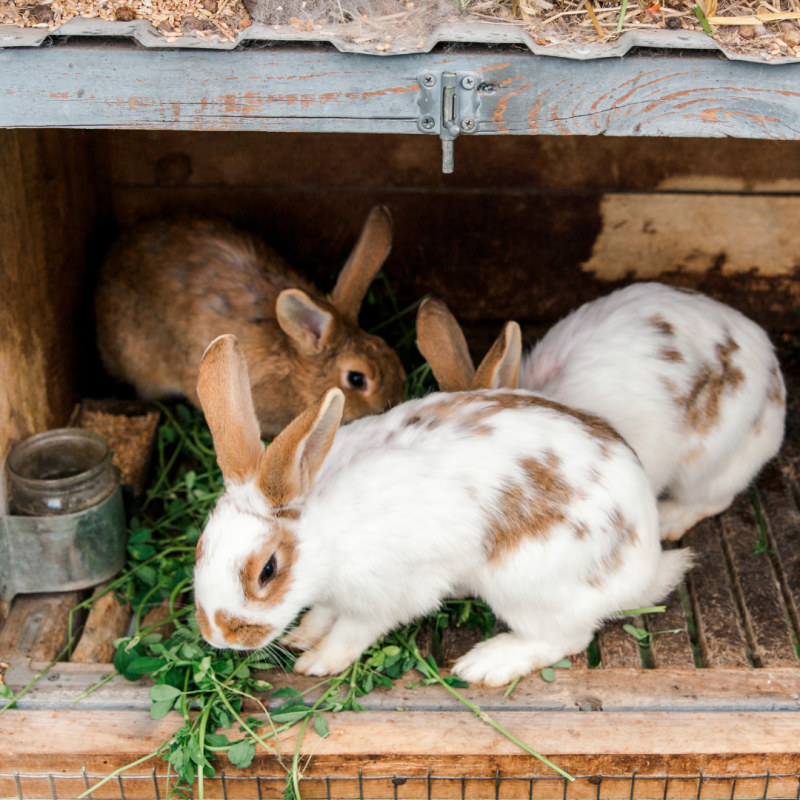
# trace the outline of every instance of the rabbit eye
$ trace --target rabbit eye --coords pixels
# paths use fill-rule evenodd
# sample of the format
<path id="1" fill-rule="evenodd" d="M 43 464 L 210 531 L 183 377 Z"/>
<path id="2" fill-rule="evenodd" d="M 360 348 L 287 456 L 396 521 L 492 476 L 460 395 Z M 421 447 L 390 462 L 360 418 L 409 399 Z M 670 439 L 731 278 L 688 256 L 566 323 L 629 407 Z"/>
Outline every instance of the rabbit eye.
<path id="1" fill-rule="evenodd" d="M 367 382 L 366 377 L 363 373 L 356 371 L 349 371 L 347 375 L 347 382 L 351 388 L 359 390 L 366 388 L 366 384 Z"/>
<path id="2" fill-rule="evenodd" d="M 259 582 L 262 587 L 273 578 L 277 571 L 275 555 L 274 554 L 261 571 L 259 578 Z"/>

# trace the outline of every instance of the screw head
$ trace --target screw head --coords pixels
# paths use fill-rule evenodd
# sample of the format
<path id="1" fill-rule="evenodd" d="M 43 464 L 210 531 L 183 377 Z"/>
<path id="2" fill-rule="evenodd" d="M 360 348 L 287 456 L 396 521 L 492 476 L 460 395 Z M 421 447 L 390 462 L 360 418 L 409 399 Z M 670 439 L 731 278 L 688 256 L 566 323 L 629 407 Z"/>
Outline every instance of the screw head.
<path id="1" fill-rule="evenodd" d="M 472 76 L 467 75 L 463 78 L 461 82 L 463 88 L 469 90 L 475 88 L 476 84 L 476 79 Z"/>
<path id="2" fill-rule="evenodd" d="M 434 87 L 436 83 L 436 79 L 435 75 L 428 73 L 423 76 L 423 85 L 428 88 Z"/>
<path id="3" fill-rule="evenodd" d="M 425 116 L 420 120 L 420 124 L 422 128 L 426 130 L 432 130 L 435 126 L 435 119 L 431 116 Z"/>
<path id="4" fill-rule="evenodd" d="M 475 127 L 475 121 L 471 118 L 467 118 L 461 121 L 461 125 L 462 129 L 466 132 L 471 132 Z"/>

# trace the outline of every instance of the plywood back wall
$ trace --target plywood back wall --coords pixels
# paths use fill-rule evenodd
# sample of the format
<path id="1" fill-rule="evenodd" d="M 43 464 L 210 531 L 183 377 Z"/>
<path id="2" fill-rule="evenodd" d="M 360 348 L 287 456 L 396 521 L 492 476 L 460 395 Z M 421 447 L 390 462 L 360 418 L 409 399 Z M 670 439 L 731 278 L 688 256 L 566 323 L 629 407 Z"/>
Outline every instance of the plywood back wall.
<path id="1" fill-rule="evenodd" d="M 456 143 L 456 173 L 440 173 L 440 147 L 436 137 L 376 135 L 144 132 L 96 132 L 111 185 L 114 214 L 122 227 L 149 216 L 183 211 L 220 214 L 260 234 L 295 265 L 325 285 L 342 263 L 371 204 L 388 203 L 395 218 L 395 245 L 386 270 L 403 301 L 430 291 L 443 297 L 465 323 L 487 323 L 513 318 L 533 324 L 550 324 L 580 303 L 636 278 L 653 278 L 700 289 L 729 302 L 774 327 L 793 326 L 800 293 L 800 142 L 582 137 L 461 137 Z"/>
<path id="2" fill-rule="evenodd" d="M 76 375 L 82 355 L 77 346 L 85 296 L 83 278 L 90 235 L 94 225 L 95 192 L 87 137 L 80 132 L 49 130 L 0 130 L 0 463 L 12 443 L 28 435 L 65 423 L 77 397 Z"/>

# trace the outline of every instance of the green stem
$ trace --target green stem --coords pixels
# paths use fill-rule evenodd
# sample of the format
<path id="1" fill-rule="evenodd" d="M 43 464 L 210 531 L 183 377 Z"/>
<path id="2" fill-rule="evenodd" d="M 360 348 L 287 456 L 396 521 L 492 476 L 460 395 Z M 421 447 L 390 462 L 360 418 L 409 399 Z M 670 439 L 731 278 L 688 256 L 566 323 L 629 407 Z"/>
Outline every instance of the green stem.
<path id="1" fill-rule="evenodd" d="M 73 706 L 86 697 L 107 683 L 121 673 L 115 670 L 114 672 L 108 675 L 85 691 L 74 700 L 70 705 Z"/>
<path id="2" fill-rule="evenodd" d="M 31 689 L 54 665 L 60 661 L 64 654 L 68 652 L 74 642 L 74 638 L 70 638 L 65 646 L 51 662 L 45 667 L 34 675 L 27 685 L 9 700 L 7 704 L 0 709 L 0 716 Z"/>
<path id="3" fill-rule="evenodd" d="M 91 794 L 105 784 L 125 771 L 147 761 L 156 756 L 170 743 L 173 737 L 171 737 L 155 751 L 147 755 L 116 770 L 104 778 L 92 787 L 88 789 L 78 796 L 77 800 L 81 800 L 85 797 Z"/>
<path id="4" fill-rule="evenodd" d="M 616 30 L 618 32 L 620 32 L 624 23 L 624 19 L 627 7 L 627 0 L 621 0 L 621 5 L 620 14 Z"/>
<path id="5" fill-rule="evenodd" d="M 423 659 L 413 638 L 409 641 L 404 640 L 400 634 L 395 635 L 418 660 L 418 667 L 431 678 L 435 680 L 468 708 L 481 720 L 497 730 L 507 738 L 526 752 L 538 759 L 562 776 L 570 781 L 574 782 L 575 778 L 556 765 L 544 756 L 531 748 L 496 722 L 484 712 L 480 708 L 477 704 L 471 702 L 443 680 L 436 669 L 435 670 Z"/>

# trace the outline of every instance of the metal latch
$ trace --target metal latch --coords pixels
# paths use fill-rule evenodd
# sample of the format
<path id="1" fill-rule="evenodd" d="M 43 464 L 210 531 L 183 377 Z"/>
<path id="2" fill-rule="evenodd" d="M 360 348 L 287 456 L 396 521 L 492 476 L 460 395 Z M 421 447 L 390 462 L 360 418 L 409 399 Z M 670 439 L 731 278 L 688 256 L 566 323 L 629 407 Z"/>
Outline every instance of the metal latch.
<path id="1" fill-rule="evenodd" d="M 425 133 L 438 134 L 442 141 L 442 172 L 452 174 L 454 167 L 454 140 L 458 135 L 475 133 L 478 129 L 478 111 L 480 102 L 478 91 L 480 81 L 477 73 L 469 71 L 443 72 L 425 70 L 416 77 L 421 88 L 418 100 L 420 115 L 417 122 L 419 130 Z"/>

